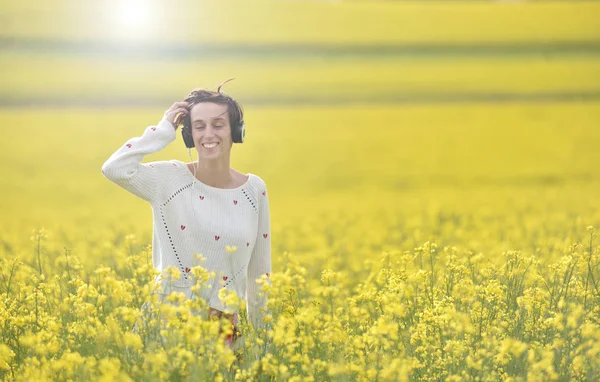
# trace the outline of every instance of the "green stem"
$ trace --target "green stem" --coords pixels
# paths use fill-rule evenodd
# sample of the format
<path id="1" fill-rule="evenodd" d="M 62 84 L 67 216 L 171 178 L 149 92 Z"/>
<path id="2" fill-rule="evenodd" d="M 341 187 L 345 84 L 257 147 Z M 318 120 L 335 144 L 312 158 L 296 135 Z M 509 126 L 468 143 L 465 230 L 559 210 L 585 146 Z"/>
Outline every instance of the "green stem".
<path id="1" fill-rule="evenodd" d="M 37 238 L 37 252 L 39 271 L 40 275 L 42 274 L 41 255 L 41 235 L 38 231 Z"/>

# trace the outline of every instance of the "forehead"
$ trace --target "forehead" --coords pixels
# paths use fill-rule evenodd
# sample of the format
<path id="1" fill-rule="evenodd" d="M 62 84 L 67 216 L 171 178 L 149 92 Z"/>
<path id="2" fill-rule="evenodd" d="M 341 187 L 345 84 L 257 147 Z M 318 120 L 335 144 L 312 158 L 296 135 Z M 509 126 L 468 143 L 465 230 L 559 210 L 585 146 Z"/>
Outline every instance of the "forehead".
<path id="1" fill-rule="evenodd" d="M 190 115 L 192 122 L 198 121 L 202 121 L 206 122 L 211 120 L 215 120 L 220 118 L 228 121 L 229 119 L 227 111 L 227 105 L 224 105 L 211 102 L 200 102 L 202 103 L 195 104 L 192 108 Z"/>

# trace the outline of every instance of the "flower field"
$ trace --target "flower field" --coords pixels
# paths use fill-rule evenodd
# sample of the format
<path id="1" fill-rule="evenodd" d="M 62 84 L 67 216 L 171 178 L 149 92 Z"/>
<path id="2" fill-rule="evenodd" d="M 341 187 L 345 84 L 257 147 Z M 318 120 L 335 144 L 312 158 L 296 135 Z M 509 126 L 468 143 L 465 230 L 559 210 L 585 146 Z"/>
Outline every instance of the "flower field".
<path id="1" fill-rule="evenodd" d="M 0 164 L 0 380 L 9 381 L 600 381 L 600 57 L 599 1 L 291 1 L 147 2 L 148 19 L 136 18 L 141 13 L 118 14 L 119 5 L 130 2 L 29 2 L 9 0 L 0 5 L 3 20 L 0 83 Z M 224 90 L 244 105 L 245 143 L 232 145 L 231 168 L 262 177 L 269 190 L 272 272 L 262 283 L 268 302 L 262 331 L 248 325 L 244 300 L 222 287 L 219 296 L 230 309 L 239 311 L 241 337 L 232 350 L 224 343 L 232 332 L 225 318 L 208 317 L 206 302 L 155 288 L 152 258 L 152 210 L 147 203 L 105 179 L 100 167 L 123 143 L 159 122 L 165 110 L 197 86 L 216 91 L 216 84 L 235 76 Z M 196 153 L 188 154 L 178 130 L 177 140 L 143 161 L 167 160 L 196 161 Z M 206 255 L 236 256 L 234 243 L 223 242 L 222 254 L 197 253 L 198 263 L 190 269 L 201 285 L 211 274 L 201 266 Z"/>
<path id="2" fill-rule="evenodd" d="M 595 380 L 600 374 L 600 263 L 597 230 L 600 225 L 598 104 L 515 104 L 334 108 L 257 108 L 249 115 L 247 144 L 233 147 L 232 167 L 262 176 L 271 191 L 273 259 L 266 332 L 255 333 L 248 326 L 241 308 L 245 342 L 235 353 L 222 344 L 227 330 L 219 334 L 219 323 L 195 314 L 207 309 L 200 300 L 186 301 L 174 293 L 169 304 L 158 304 L 152 286 L 153 269 L 150 258 L 151 218 L 149 206 L 101 177 L 100 163 L 125 139 L 142 131 L 162 111 L 4 111 L 0 118 L 4 126 L 14 126 L 3 146 L 5 182 L 13 182 L 3 191 L 2 250 L 0 273 L 0 372 L 5 380 L 329 380 L 384 381 L 407 380 Z M 188 158 L 179 136 L 177 142 L 145 159 Z M 221 295 L 231 307 L 245 306 L 235 295 Z M 201 265 L 193 269 L 201 281 L 206 275 Z"/>

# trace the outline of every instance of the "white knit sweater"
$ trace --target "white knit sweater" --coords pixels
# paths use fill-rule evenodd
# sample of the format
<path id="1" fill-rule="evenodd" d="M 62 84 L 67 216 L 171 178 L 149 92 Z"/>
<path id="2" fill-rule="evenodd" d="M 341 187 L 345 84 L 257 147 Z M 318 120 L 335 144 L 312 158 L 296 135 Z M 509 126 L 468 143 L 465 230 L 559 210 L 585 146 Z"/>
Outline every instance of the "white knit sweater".
<path id="1" fill-rule="evenodd" d="M 200 294 L 214 309 L 230 312 L 231 308 L 223 305 L 218 297 L 219 289 L 223 287 L 234 291 L 246 301 L 247 315 L 254 328 L 263 327 L 261 319 L 266 310 L 266 296 L 260 296 L 256 280 L 266 274 L 266 279 L 270 284 L 271 260 L 271 244 L 269 202 L 265 183 L 259 176 L 249 173 L 249 179 L 241 186 L 231 189 L 216 188 L 202 183 L 190 171 L 184 162 L 176 160 L 141 163 L 144 156 L 161 150 L 176 139 L 176 129 L 165 117 L 155 126 L 148 126 L 141 137 L 130 138 L 102 165 L 102 172 L 106 178 L 151 204 L 153 215 L 152 259 L 154 268 L 160 272 L 155 281 L 163 285 L 167 282 L 162 271 L 169 265 L 181 270 L 180 280 L 173 280 L 168 286 L 187 289 L 196 282 L 190 270 L 193 266 L 200 265 L 216 275 L 209 280 L 210 288 L 201 289 Z M 200 254 L 207 259 L 201 264 L 194 254 Z M 231 246 L 236 246 L 237 250 L 231 252 Z"/>

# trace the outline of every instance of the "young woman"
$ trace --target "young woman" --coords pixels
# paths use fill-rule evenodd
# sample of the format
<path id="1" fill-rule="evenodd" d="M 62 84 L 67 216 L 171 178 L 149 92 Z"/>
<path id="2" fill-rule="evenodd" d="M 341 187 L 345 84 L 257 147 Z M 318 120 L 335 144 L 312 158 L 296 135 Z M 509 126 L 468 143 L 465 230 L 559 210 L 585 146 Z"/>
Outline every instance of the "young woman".
<path id="1" fill-rule="evenodd" d="M 230 167 L 231 149 L 234 143 L 243 143 L 245 134 L 243 111 L 239 104 L 229 96 L 220 92 L 221 84 L 216 92 L 199 89 L 194 89 L 183 102 L 176 102 L 167 110 L 159 123 L 146 128 L 141 136 L 130 138 L 102 165 L 102 172 L 106 178 L 151 204 L 153 213 L 153 231 L 152 256 L 153 266 L 160 272 L 155 281 L 160 284 L 161 302 L 170 291 L 182 291 L 188 299 L 193 297 L 190 287 L 196 283 L 191 268 L 199 264 L 216 275 L 209 280 L 210 288 L 204 287 L 199 294 L 209 303 L 208 317 L 225 315 L 234 326 L 234 334 L 226 340 L 233 349 L 239 332 L 238 313 L 225 306 L 218 296 L 220 288 L 227 288 L 246 301 L 246 310 L 249 321 L 254 328 L 263 327 L 262 317 L 266 312 L 266 298 L 262 293 L 257 279 L 269 280 L 271 269 L 271 243 L 269 201 L 265 182 L 253 173 L 244 174 Z M 141 163 L 144 156 L 161 150 L 176 139 L 176 131 L 182 121 L 182 136 L 188 150 L 195 148 L 199 159 L 190 163 L 174 160 Z M 179 279 L 167 278 L 163 272 L 169 265 L 181 271 Z M 195 254 L 200 254 L 207 260 L 201 264 Z"/>

